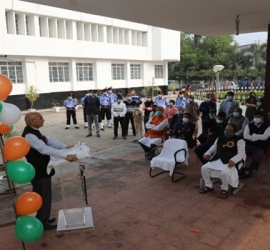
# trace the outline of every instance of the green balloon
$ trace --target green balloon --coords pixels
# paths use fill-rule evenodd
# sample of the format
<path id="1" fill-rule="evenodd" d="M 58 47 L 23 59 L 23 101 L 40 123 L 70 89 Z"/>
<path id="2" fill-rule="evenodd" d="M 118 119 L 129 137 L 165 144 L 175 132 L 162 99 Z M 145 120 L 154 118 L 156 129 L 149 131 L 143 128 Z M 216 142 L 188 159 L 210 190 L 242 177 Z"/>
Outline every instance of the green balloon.
<path id="1" fill-rule="evenodd" d="M 1 101 L 0 104 L 0 113 L 1 113 L 3 106 Z"/>
<path id="2" fill-rule="evenodd" d="M 43 234 L 44 229 L 42 224 L 41 221 L 34 217 L 30 216 L 21 216 L 16 220 L 15 229 L 15 233 L 18 238 L 23 242 L 28 243 L 37 241 Z"/>
<path id="3" fill-rule="evenodd" d="M 35 170 L 33 166 L 30 163 L 22 161 L 11 161 L 6 163 L 6 171 L 8 176 L 13 182 L 21 184 L 24 184 L 29 182 L 34 178 L 35 174 Z"/>
<path id="4" fill-rule="evenodd" d="M 10 132 L 14 129 L 14 125 L 12 124 L 10 124 Z M 1 111 L 0 110 L 0 112 L 1 112 Z"/>

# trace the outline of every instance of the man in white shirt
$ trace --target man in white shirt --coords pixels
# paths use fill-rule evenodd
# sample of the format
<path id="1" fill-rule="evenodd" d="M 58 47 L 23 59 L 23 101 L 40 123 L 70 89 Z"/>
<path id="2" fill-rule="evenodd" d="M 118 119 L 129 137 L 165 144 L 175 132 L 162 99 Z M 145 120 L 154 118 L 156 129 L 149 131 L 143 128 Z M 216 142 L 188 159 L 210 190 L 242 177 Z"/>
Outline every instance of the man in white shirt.
<path id="1" fill-rule="evenodd" d="M 127 111 L 126 105 L 123 102 L 122 98 L 118 96 L 117 101 L 118 102 L 113 103 L 111 107 L 111 112 L 113 116 L 114 120 L 114 136 L 113 140 L 117 139 L 118 137 L 118 129 L 119 123 L 120 123 L 122 131 L 122 137 L 125 141 L 126 139 L 125 133 L 126 135 L 125 126 L 125 115 Z"/>

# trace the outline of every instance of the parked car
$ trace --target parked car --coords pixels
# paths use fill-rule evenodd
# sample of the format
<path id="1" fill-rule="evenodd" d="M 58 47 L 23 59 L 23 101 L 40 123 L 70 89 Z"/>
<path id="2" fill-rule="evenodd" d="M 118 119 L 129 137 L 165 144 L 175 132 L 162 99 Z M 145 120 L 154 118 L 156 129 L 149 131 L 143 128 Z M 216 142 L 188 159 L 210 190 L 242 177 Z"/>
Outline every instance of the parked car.
<path id="1" fill-rule="evenodd" d="M 183 88 L 185 88 L 190 87 L 192 91 L 197 89 L 201 89 L 205 88 L 205 82 L 203 81 L 190 81 L 192 82 L 188 82 L 186 87 L 185 85 Z"/>
<path id="2" fill-rule="evenodd" d="M 221 87 L 225 88 L 226 89 L 234 89 L 238 88 L 238 85 L 236 83 L 232 82 L 223 82 L 225 83 L 221 83 L 220 86 Z"/>

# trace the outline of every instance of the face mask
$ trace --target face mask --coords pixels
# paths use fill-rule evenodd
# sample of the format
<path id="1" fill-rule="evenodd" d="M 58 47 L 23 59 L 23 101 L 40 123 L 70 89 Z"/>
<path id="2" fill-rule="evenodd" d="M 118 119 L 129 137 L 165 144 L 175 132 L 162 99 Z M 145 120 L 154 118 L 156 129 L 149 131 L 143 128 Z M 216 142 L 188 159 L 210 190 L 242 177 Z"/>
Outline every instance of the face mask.
<path id="1" fill-rule="evenodd" d="M 136 108 L 133 109 L 138 110 L 140 109 L 136 107 Z"/>
<path id="2" fill-rule="evenodd" d="M 235 117 L 239 117 L 240 116 L 239 112 L 233 112 L 233 116 Z"/>
<path id="3" fill-rule="evenodd" d="M 215 114 L 211 113 L 209 113 L 209 117 L 212 118 L 216 117 L 215 116 Z"/>
<path id="4" fill-rule="evenodd" d="M 233 136 L 235 134 L 233 132 L 225 130 L 224 133 L 225 137 L 227 137 L 228 138 Z"/>
<path id="5" fill-rule="evenodd" d="M 109 92 L 108 90 L 108 93 L 112 93 L 111 89 Z"/>
<path id="6" fill-rule="evenodd" d="M 130 97 L 128 97 L 127 100 L 130 101 L 133 99 Z"/>
<path id="7" fill-rule="evenodd" d="M 184 112 L 182 110 L 178 110 L 178 114 L 180 115 Z"/>
<path id="8" fill-rule="evenodd" d="M 183 122 L 186 123 L 190 120 L 187 118 L 183 118 Z"/>
<path id="9" fill-rule="evenodd" d="M 91 96 L 94 94 L 90 93 L 87 95 Z"/>
<path id="10" fill-rule="evenodd" d="M 180 98 L 184 97 L 182 96 L 184 95 L 179 95 Z"/>
<path id="11" fill-rule="evenodd" d="M 155 115 L 160 116 L 162 115 L 162 111 L 158 110 L 155 112 Z"/>
<path id="12" fill-rule="evenodd" d="M 85 95 L 85 96 L 89 96 L 91 94 L 88 93 L 86 94 Z"/>
<path id="13" fill-rule="evenodd" d="M 193 99 L 188 99 L 189 102 L 193 102 Z"/>
<path id="14" fill-rule="evenodd" d="M 117 100 L 117 103 L 120 104 L 121 102 L 121 100 Z"/>
<path id="15" fill-rule="evenodd" d="M 148 101 L 148 102 L 152 100 L 149 98 L 147 98 L 146 101 Z"/>
<path id="16" fill-rule="evenodd" d="M 231 101 L 232 100 L 232 96 L 226 96 L 226 100 Z"/>
<path id="17" fill-rule="evenodd" d="M 263 104 L 261 102 L 257 102 L 257 106 L 261 106 Z"/>
<path id="18" fill-rule="evenodd" d="M 216 123 L 219 124 L 223 123 L 223 120 L 217 119 L 216 118 Z"/>
<path id="19" fill-rule="evenodd" d="M 67 98 L 69 99 L 74 99 L 71 97 L 71 96 Z"/>
<path id="20" fill-rule="evenodd" d="M 159 95 L 157 95 L 158 98 L 162 98 L 161 97 L 160 93 Z"/>
<path id="21" fill-rule="evenodd" d="M 173 106 L 173 103 L 171 102 L 170 101 L 169 106 Z"/>
<path id="22" fill-rule="evenodd" d="M 262 119 L 261 121 L 261 118 L 255 118 L 253 119 L 254 123 L 258 124 L 261 123 Z"/>
<path id="23" fill-rule="evenodd" d="M 210 98 L 205 98 L 205 101 L 208 102 L 210 101 Z"/>

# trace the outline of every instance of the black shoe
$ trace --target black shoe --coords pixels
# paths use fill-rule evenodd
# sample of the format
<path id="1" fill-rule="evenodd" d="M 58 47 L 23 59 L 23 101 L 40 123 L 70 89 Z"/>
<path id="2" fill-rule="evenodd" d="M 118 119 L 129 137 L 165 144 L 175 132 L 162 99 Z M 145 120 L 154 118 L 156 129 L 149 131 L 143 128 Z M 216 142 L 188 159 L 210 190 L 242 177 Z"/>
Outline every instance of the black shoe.
<path id="1" fill-rule="evenodd" d="M 97 137 L 100 137 L 100 134 L 97 134 Z"/>
<path id="2" fill-rule="evenodd" d="M 127 137 L 123 136 L 123 139 L 126 140 L 126 138 Z"/>
<path id="3" fill-rule="evenodd" d="M 78 125 L 77 127 L 76 125 L 75 129 L 79 129 Z"/>
<path id="4" fill-rule="evenodd" d="M 92 135 L 92 133 L 91 133 L 86 136 L 87 137 L 93 136 Z"/>
<path id="5" fill-rule="evenodd" d="M 100 130 L 105 131 L 105 129 L 104 128 L 100 128 Z"/>
<path id="6" fill-rule="evenodd" d="M 53 224 L 45 223 L 44 225 L 43 223 L 44 229 L 45 230 L 51 230 L 57 228 L 57 225 Z"/>
<path id="7" fill-rule="evenodd" d="M 69 127 L 65 127 L 65 130 L 69 129 Z"/>
<path id="8" fill-rule="evenodd" d="M 49 218 L 48 221 L 49 224 L 54 222 L 56 219 L 54 218 Z"/>
<path id="9" fill-rule="evenodd" d="M 84 129 L 88 128 L 89 127 L 85 126 Z"/>
<path id="10" fill-rule="evenodd" d="M 239 176 L 239 179 L 247 179 L 252 177 L 252 174 L 247 174 L 243 173 L 245 174 Z"/>
<path id="11" fill-rule="evenodd" d="M 112 139 L 115 140 L 119 137 L 116 136 Z"/>

